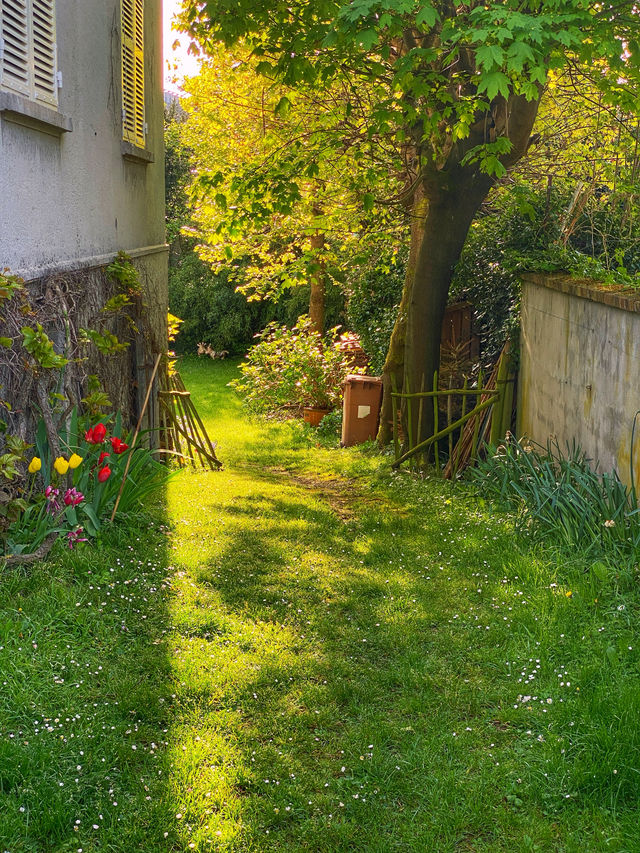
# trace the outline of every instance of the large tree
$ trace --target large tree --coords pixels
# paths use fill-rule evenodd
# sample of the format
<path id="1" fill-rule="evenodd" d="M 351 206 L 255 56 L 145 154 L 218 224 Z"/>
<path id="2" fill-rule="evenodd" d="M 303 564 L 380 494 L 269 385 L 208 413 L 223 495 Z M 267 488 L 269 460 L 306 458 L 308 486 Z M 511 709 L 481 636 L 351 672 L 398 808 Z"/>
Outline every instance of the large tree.
<path id="1" fill-rule="evenodd" d="M 548 72 L 574 64 L 591 67 L 593 80 L 604 101 L 638 111 L 631 81 L 637 75 L 639 50 L 636 34 L 640 20 L 634 2 L 593 2 L 589 0 L 483 0 L 349 0 L 184 0 L 183 24 L 206 51 L 219 41 L 230 45 L 242 39 L 251 47 L 259 73 L 288 85 L 322 88 L 343 79 L 355 93 L 361 85 L 370 97 L 372 133 L 393 136 L 408 152 L 409 171 L 405 193 L 412 213 L 411 252 L 404 296 L 385 371 L 387 388 L 393 373 L 399 386 L 415 391 L 428 384 L 439 361 L 441 325 L 453 271 L 472 221 L 494 183 L 526 153 Z M 417 422 L 412 433 L 421 439 L 433 429 L 428 416 L 423 418 L 419 437 Z"/>
<path id="2" fill-rule="evenodd" d="M 216 268 L 222 266 L 236 271 L 238 288 L 249 299 L 278 299 L 288 288 L 307 284 L 310 293 L 309 315 L 316 331 L 324 334 L 325 280 L 328 274 L 354 253 L 363 233 L 375 227 L 377 233 L 393 224 L 393 208 L 376 209 L 372 183 L 378 196 L 393 196 L 398 179 L 392 176 L 403 169 L 397 146 L 386 145 L 368 135 L 368 105 L 337 81 L 320 93 L 307 86 L 291 87 L 256 74 L 256 60 L 241 42 L 232 48 L 216 47 L 197 76 L 185 84 L 188 97 L 182 100 L 187 119 L 181 126 L 181 139 L 191 153 L 191 215 L 201 257 Z M 363 160 L 370 160 L 375 145 L 376 168 L 362 168 Z"/>

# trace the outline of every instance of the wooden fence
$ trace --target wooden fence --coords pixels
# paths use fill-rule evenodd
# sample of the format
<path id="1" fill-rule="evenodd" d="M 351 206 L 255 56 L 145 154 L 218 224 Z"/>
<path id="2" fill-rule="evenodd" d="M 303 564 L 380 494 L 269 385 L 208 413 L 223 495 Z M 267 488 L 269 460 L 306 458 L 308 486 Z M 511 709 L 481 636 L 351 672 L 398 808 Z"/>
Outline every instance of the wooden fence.
<path id="1" fill-rule="evenodd" d="M 510 426 L 513 404 L 513 391 L 515 378 L 511 370 L 510 346 L 507 342 L 497 363 L 486 381 L 481 370 L 474 388 L 470 388 L 466 379 L 463 388 L 440 389 L 438 372 L 434 373 L 432 391 L 400 392 L 394 387 L 391 395 L 394 402 L 393 432 L 395 459 L 392 467 L 396 469 L 407 461 L 413 470 L 424 467 L 432 449 L 436 473 L 448 479 L 454 478 L 468 465 L 475 462 L 480 444 L 489 439 L 490 444 L 496 445 L 505 435 Z M 417 440 L 421 434 L 425 405 L 433 406 L 433 432 L 427 439 Z M 441 426 L 442 409 L 447 413 Z M 442 456 L 445 452 L 447 458 L 443 465 Z M 473 406 L 469 409 L 469 401 L 473 401 Z M 454 437 L 457 432 L 457 439 L 454 445 Z M 414 423 L 417 433 L 414 437 Z"/>

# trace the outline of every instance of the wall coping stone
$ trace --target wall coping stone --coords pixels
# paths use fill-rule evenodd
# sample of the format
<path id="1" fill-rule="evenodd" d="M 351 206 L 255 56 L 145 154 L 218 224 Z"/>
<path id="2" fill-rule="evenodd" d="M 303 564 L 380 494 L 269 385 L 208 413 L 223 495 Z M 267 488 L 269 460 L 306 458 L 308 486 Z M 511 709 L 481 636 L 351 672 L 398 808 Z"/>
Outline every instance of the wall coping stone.
<path id="1" fill-rule="evenodd" d="M 591 279 L 576 278 L 560 273 L 524 273 L 521 277 L 524 282 L 531 283 L 570 295 L 576 296 L 622 310 L 640 314 L 640 289 L 619 285 L 603 284 Z"/>

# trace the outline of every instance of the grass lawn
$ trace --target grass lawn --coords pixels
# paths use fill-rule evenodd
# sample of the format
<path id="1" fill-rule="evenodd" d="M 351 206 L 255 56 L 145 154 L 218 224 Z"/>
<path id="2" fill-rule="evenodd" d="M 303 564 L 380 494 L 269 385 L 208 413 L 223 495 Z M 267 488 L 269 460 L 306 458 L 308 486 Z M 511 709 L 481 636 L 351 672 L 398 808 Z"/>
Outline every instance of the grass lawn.
<path id="1" fill-rule="evenodd" d="M 63 552 L 27 573 L 7 570 L 0 579 L 0 852 L 17 853 L 208 851 L 376 851 L 640 851 L 640 698 L 637 576 L 632 569 L 593 570 L 576 555 L 536 552 L 514 536 L 511 521 L 480 506 L 465 487 L 390 472 L 389 460 L 366 449 L 341 450 L 302 425 L 251 423 L 226 385 L 235 372 L 232 363 L 186 360 L 181 372 L 226 464 L 223 472 L 180 472 L 168 484 L 166 496 L 148 515 L 119 524 L 92 547 Z"/>

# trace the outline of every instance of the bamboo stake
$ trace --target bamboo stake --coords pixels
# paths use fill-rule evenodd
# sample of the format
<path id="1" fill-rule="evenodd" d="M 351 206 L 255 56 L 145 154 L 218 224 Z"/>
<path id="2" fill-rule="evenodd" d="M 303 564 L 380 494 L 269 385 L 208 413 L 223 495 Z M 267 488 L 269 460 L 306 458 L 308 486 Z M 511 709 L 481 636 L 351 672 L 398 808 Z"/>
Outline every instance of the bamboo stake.
<path id="1" fill-rule="evenodd" d="M 427 398 L 435 396 L 444 397 L 451 395 L 459 395 L 474 396 L 478 394 L 477 389 L 470 389 L 440 389 L 436 391 L 427 391 L 409 394 L 401 393 L 397 393 L 396 396 L 403 399 L 426 397 Z"/>
<path id="2" fill-rule="evenodd" d="M 391 396 L 392 400 L 392 427 L 394 447 L 394 456 L 396 460 L 400 456 L 400 451 L 398 433 L 398 423 L 397 400 L 398 396 L 397 391 L 397 384 L 394 376 L 392 374 L 391 379 L 392 392 Z"/>
<path id="3" fill-rule="evenodd" d="M 447 398 L 447 425 L 450 426 L 452 417 L 452 397 L 450 394 Z M 453 434 L 454 433 L 450 432 L 448 438 L 448 458 L 451 459 L 453 450 Z M 453 382 L 453 374 L 450 374 L 449 381 L 449 390 L 453 389 L 452 388 Z"/>
<path id="4" fill-rule="evenodd" d="M 412 451 L 408 451 L 392 464 L 392 468 L 396 468 L 405 461 L 411 458 L 412 455 L 433 443 L 447 436 L 449 431 L 456 429 L 463 424 L 462 419 L 459 419 L 450 426 L 445 428 L 419 444 Z M 478 415 L 490 406 L 493 405 L 498 398 L 497 393 L 482 402 L 474 409 L 465 416 L 467 422 L 475 416 L 479 424 Z"/>
<path id="5" fill-rule="evenodd" d="M 480 424 L 478 415 L 476 417 L 474 423 L 474 429 L 471 450 L 471 459 L 472 463 L 475 461 L 477 453 L 479 428 Z M 481 399 L 482 389 L 482 371 L 480 370 L 478 378 L 478 399 Z"/>
<path id="6" fill-rule="evenodd" d="M 413 447 L 413 436 L 412 419 L 412 415 L 411 398 L 407 398 L 407 428 L 408 448 L 410 452 Z"/>
<path id="7" fill-rule="evenodd" d="M 113 523 L 121 498 L 128 473 L 133 451 L 141 426 L 142 422 L 150 397 L 155 377 L 162 357 L 162 353 L 158 353 L 153 369 L 143 404 L 131 444 L 124 473 L 110 520 Z"/>
<path id="8" fill-rule="evenodd" d="M 481 421 L 481 426 L 477 424 L 475 418 L 468 419 L 461 433 L 456 454 L 456 473 L 471 463 L 472 444 L 476 427 L 478 431 L 476 443 L 485 441 L 488 427 L 491 419 L 485 416 Z M 484 387 L 482 385 L 482 380 L 479 376 L 479 388 L 471 389 L 478 401 L 482 402 L 495 393 L 498 364 L 496 363 Z M 452 466 L 447 463 L 443 473 L 444 478 L 452 478 Z"/>
<path id="9" fill-rule="evenodd" d="M 504 436 L 501 431 L 503 418 L 503 413 L 505 397 L 505 383 L 507 375 L 509 354 L 509 342 L 507 341 L 500 357 L 496 382 L 496 387 L 499 395 L 499 399 L 492 413 L 492 420 L 490 434 L 490 444 L 496 446 Z"/>
<path id="10" fill-rule="evenodd" d="M 455 479 L 458 470 L 458 466 L 462 450 L 462 444 L 463 430 L 461 430 L 459 440 L 454 451 L 455 456 L 453 465 L 452 478 Z M 463 418 L 465 417 L 467 404 L 467 397 L 466 395 L 462 397 L 462 409 L 461 414 Z M 463 390 L 466 392 L 468 385 L 468 377 L 465 378 Z"/>
<path id="11" fill-rule="evenodd" d="M 163 392 L 159 392 L 160 406 L 160 410 L 162 414 L 162 419 L 164 431 L 164 445 L 168 450 L 173 452 L 174 448 L 173 443 L 173 437 L 167 404 L 163 397 Z"/>
<path id="12" fill-rule="evenodd" d="M 193 468 L 195 469 L 197 464 L 196 457 L 198 453 L 198 449 L 191 434 L 191 426 L 189 422 L 184 404 L 184 399 L 180 394 L 172 395 L 176 408 L 180 422 L 183 428 L 183 433 L 186 439 L 187 445 L 187 449 L 191 462 Z"/>
<path id="13" fill-rule="evenodd" d="M 433 398 L 434 418 L 434 436 L 438 435 L 439 427 L 438 396 L 437 394 L 438 388 L 438 371 L 435 370 L 433 378 L 433 389 L 435 394 Z M 440 474 L 439 446 L 436 438 L 434 441 L 436 475 Z"/>
<path id="14" fill-rule="evenodd" d="M 222 463 L 218 459 L 215 452 L 215 447 L 212 443 L 202 420 L 195 406 L 190 401 L 190 407 L 196 422 L 203 437 L 203 442 L 204 444 L 205 438 L 209 448 L 210 460 L 217 468 L 222 468 Z M 174 383 L 179 391 L 184 393 L 189 394 L 185 387 L 183 382 L 180 376 L 177 373 L 174 378 Z"/>
<path id="15" fill-rule="evenodd" d="M 189 422 L 190 429 L 193 436 L 195 445 L 201 465 L 205 468 L 205 462 L 208 462 L 210 468 L 213 470 L 214 466 L 209 456 L 204 449 L 204 437 L 201 436 L 196 422 L 194 416 L 195 408 L 191 400 L 190 394 L 183 398 L 183 406 L 185 410 L 185 414 Z"/>
<path id="16" fill-rule="evenodd" d="M 421 397 L 419 404 L 418 420 L 417 429 L 417 439 L 421 436 L 423 410 L 424 398 L 425 397 Z M 421 382 L 421 392 L 424 391 L 425 378 L 423 373 L 422 375 Z M 421 466 L 420 462 L 417 458 L 416 462 L 419 468 Z M 422 466 L 424 468 L 424 462 Z"/>
<path id="17" fill-rule="evenodd" d="M 203 450 L 202 446 L 203 442 L 198 430 L 197 425 L 193 417 L 193 408 L 190 397 L 183 398 L 183 406 L 189 425 L 190 431 L 194 438 L 194 443 L 198 456 L 201 467 L 206 467 L 208 462 L 210 468 L 214 468 L 210 460 Z"/>
<path id="18" fill-rule="evenodd" d="M 174 424 L 174 442 L 176 451 L 181 455 L 186 456 L 183 452 L 182 445 L 180 438 L 182 431 L 181 426 L 178 420 L 177 415 L 175 401 L 173 396 L 170 392 L 168 396 L 170 407 L 171 417 Z"/>

